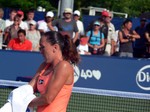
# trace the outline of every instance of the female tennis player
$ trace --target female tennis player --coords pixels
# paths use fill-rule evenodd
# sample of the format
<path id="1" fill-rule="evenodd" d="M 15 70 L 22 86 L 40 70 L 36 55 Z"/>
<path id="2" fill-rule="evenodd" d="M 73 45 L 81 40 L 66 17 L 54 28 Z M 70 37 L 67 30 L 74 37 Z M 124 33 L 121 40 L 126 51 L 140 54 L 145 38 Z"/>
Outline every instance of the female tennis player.
<path id="1" fill-rule="evenodd" d="M 73 64 L 77 64 L 79 61 L 79 56 L 75 46 L 72 41 L 70 37 L 63 32 L 59 32 L 52 31 L 45 33 L 42 37 L 40 41 L 40 51 L 43 56 L 45 60 L 44 61 L 40 66 L 36 74 L 33 78 L 28 84 L 32 85 L 35 91 L 37 90 L 40 92 L 40 96 L 33 99 L 29 105 L 31 107 L 37 107 L 37 112 L 66 112 L 67 107 L 71 94 L 73 86 L 74 80 L 74 73 Z"/>

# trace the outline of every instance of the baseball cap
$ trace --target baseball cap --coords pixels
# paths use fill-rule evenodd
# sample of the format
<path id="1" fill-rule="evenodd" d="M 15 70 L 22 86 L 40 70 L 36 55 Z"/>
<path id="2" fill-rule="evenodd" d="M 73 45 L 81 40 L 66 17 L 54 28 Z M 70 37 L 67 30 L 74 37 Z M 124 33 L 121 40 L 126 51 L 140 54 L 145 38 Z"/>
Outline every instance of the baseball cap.
<path id="1" fill-rule="evenodd" d="M 36 25 L 36 21 L 32 20 L 31 21 L 30 19 L 29 24 Z"/>
<path id="2" fill-rule="evenodd" d="M 109 17 L 109 12 L 105 10 L 103 10 L 101 14 L 103 16 Z"/>
<path id="3" fill-rule="evenodd" d="M 95 20 L 94 25 L 99 25 L 100 27 L 100 22 L 96 21 Z"/>
<path id="4" fill-rule="evenodd" d="M 75 10 L 73 14 L 76 15 L 80 16 L 80 11 L 76 10 Z"/>
<path id="5" fill-rule="evenodd" d="M 23 16 L 24 14 L 25 13 L 21 10 L 18 10 L 17 13 L 18 15 Z"/>
<path id="6" fill-rule="evenodd" d="M 72 15 L 72 9 L 70 8 L 65 8 L 64 13 L 71 13 Z"/>
<path id="7" fill-rule="evenodd" d="M 46 17 L 54 17 L 54 13 L 51 11 L 49 11 L 46 13 Z"/>

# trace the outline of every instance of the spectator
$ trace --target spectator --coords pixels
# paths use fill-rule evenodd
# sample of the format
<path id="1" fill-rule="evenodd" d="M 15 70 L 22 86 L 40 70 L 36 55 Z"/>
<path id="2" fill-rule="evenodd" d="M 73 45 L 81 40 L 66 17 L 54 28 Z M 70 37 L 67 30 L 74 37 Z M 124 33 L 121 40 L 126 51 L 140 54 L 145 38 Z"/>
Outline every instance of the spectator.
<path id="1" fill-rule="evenodd" d="M 39 51 L 39 43 L 41 36 L 39 31 L 37 30 L 36 29 L 36 22 L 33 20 L 31 20 L 28 22 L 29 26 L 29 30 L 27 30 L 27 36 L 26 34 L 27 39 L 31 41 L 32 43 L 32 51 Z"/>
<path id="2" fill-rule="evenodd" d="M 73 14 L 73 17 L 77 24 L 77 26 L 79 31 L 78 34 L 79 32 L 78 39 L 76 42 L 76 46 L 80 45 L 79 44 L 79 42 L 80 36 L 84 35 L 84 29 L 83 22 L 79 20 L 80 18 L 80 11 L 76 10 L 75 10 Z"/>
<path id="3" fill-rule="evenodd" d="M 106 9 L 102 11 L 101 14 L 101 18 L 99 20 L 101 27 L 101 31 L 104 35 L 105 43 L 107 42 L 108 32 L 108 26 L 106 20 L 107 17 L 109 17 L 109 13 Z"/>
<path id="4" fill-rule="evenodd" d="M 13 50 L 27 51 L 31 51 L 32 49 L 32 43 L 28 40 L 26 38 L 26 34 L 25 30 L 21 29 L 20 29 L 17 34 L 18 34 L 18 37 L 16 38 L 11 39 L 8 45 L 8 49 Z"/>
<path id="5" fill-rule="evenodd" d="M 140 21 L 140 25 L 135 28 L 136 33 L 140 35 L 140 39 L 137 39 L 135 40 L 133 45 L 135 46 L 133 46 L 134 52 L 133 53 L 134 57 L 139 58 L 144 58 L 146 55 L 146 43 L 147 41 L 145 35 L 146 29 L 146 25 L 147 21 L 146 18 L 141 18 Z"/>
<path id="6" fill-rule="evenodd" d="M 24 12 L 21 10 L 19 10 L 18 9 L 17 14 L 20 18 L 20 25 L 19 25 L 22 29 L 27 30 L 28 28 L 27 23 L 26 23 L 23 21 L 24 17 Z"/>
<path id="7" fill-rule="evenodd" d="M 107 23 L 108 29 L 107 40 L 105 44 L 106 44 L 105 50 L 105 54 L 103 55 L 107 56 L 111 56 L 115 51 L 115 49 L 116 39 L 117 41 L 116 36 L 115 27 L 114 26 L 111 22 L 111 21 L 113 17 L 113 16 L 112 12 L 108 12 L 109 14 L 109 16 L 105 17 L 106 25 Z"/>
<path id="8" fill-rule="evenodd" d="M 140 36 L 133 30 L 131 30 L 132 26 L 132 21 L 130 19 L 126 19 L 123 23 L 123 28 L 119 32 L 118 37 L 119 35 L 120 46 L 119 51 L 120 49 L 119 53 L 120 51 L 119 56 L 122 57 L 133 57 L 133 48 L 132 44 L 135 40 L 136 39 L 140 38 Z"/>
<path id="9" fill-rule="evenodd" d="M 40 21 L 38 24 L 38 30 L 42 33 L 50 31 L 50 27 L 51 23 L 54 19 L 54 13 L 52 11 L 48 11 L 45 16 L 45 20 L 44 21 Z M 58 28 L 54 27 L 55 31 L 57 31 L 57 29 Z"/>
<path id="10" fill-rule="evenodd" d="M 40 93 L 40 96 L 33 99 L 29 105 L 29 107 L 37 107 L 37 112 L 66 112 L 69 101 L 71 94 L 74 82 L 74 70 L 73 65 L 76 65 L 79 61 L 79 56 L 75 46 L 72 42 L 70 37 L 67 36 L 62 33 L 53 31 L 52 31 L 44 33 L 41 39 L 40 44 L 40 48 L 41 52 L 45 59 L 43 63 L 42 63 L 37 71 L 38 71 L 34 77 L 29 83 L 34 89 L 37 88 Z"/>
<path id="11" fill-rule="evenodd" d="M 64 18 L 55 20 L 53 21 L 51 26 L 50 27 L 51 30 L 55 31 L 56 30 L 52 27 L 55 26 L 58 28 L 58 31 L 64 31 L 68 32 L 69 36 L 73 39 L 73 43 L 75 43 L 77 41 L 78 37 L 78 28 L 75 20 L 72 19 L 72 9 L 68 8 L 66 8 L 63 13 Z M 75 32 L 75 36 L 73 38 L 73 32 Z"/>
<path id="12" fill-rule="evenodd" d="M 4 12 L 2 8 L 0 8 L 0 49 L 2 49 L 3 39 L 3 35 L 5 27 L 5 21 L 1 18 L 3 18 Z"/>
<path id="13" fill-rule="evenodd" d="M 101 54 L 101 56 L 104 52 L 104 48 L 103 50 L 105 44 L 104 39 L 104 34 L 101 32 L 100 32 L 99 28 L 100 30 L 100 23 L 97 21 L 95 21 L 93 25 L 93 29 L 92 30 L 87 32 L 86 36 L 87 36 L 89 40 L 88 45 L 89 46 L 89 50 L 91 53 L 92 54 L 97 54 L 95 55 Z"/>
<path id="14" fill-rule="evenodd" d="M 6 18 L 5 24 L 6 22 L 6 27 L 7 27 L 13 24 L 14 22 L 14 18 L 17 14 L 17 11 L 14 9 L 12 9 L 9 14 L 9 17 L 11 18 L 7 19 Z"/>
<path id="15" fill-rule="evenodd" d="M 77 48 L 79 54 L 84 55 L 91 55 L 90 51 L 89 53 L 88 42 L 88 37 L 87 37 L 83 35 L 82 37 L 81 35 L 79 46 Z"/>
<path id="16" fill-rule="evenodd" d="M 11 25 L 7 27 L 6 26 L 4 33 L 5 31 L 4 36 L 4 44 L 7 45 L 11 39 L 18 37 L 17 36 L 17 32 L 22 28 L 18 25 L 20 25 L 20 18 L 17 14 L 14 18 L 14 23 Z"/>
<path id="17" fill-rule="evenodd" d="M 29 29 L 30 25 L 29 27 L 29 22 L 33 20 L 34 18 L 34 14 L 35 16 L 34 12 L 35 11 L 31 9 L 27 11 L 27 18 L 24 22 L 27 24 L 28 28 L 26 29 Z"/>

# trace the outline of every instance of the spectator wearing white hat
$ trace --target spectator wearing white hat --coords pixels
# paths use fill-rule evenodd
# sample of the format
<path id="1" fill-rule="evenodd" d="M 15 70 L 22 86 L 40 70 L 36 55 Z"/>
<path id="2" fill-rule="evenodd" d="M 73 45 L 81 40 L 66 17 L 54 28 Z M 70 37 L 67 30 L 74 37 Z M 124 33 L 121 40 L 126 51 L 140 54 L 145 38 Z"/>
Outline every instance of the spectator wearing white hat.
<path id="1" fill-rule="evenodd" d="M 38 29 L 41 33 L 50 31 L 50 27 L 48 26 L 51 26 L 51 23 L 54 19 L 54 13 L 52 11 L 48 11 L 45 16 L 45 20 L 38 23 Z M 55 30 L 58 30 L 56 29 L 58 28 L 54 27 Z"/>
<path id="2" fill-rule="evenodd" d="M 27 30 L 27 34 L 26 35 L 27 39 L 31 41 L 32 43 L 32 51 L 39 51 L 39 43 L 41 36 L 39 31 L 37 30 L 36 29 L 36 21 L 32 20 L 31 20 L 28 22 L 29 26 L 29 30 Z"/>
<path id="3" fill-rule="evenodd" d="M 56 26 L 58 29 L 58 31 L 63 31 L 67 32 L 70 37 L 72 37 L 74 43 L 77 41 L 78 37 L 78 29 L 76 21 L 72 19 L 72 12 L 73 14 L 72 9 L 68 8 L 66 8 L 63 13 L 64 18 L 59 19 L 55 20 L 52 22 L 52 26 L 50 27 L 51 29 L 51 30 L 55 31 L 54 27 L 53 26 Z M 73 33 L 74 31 L 75 35 L 73 37 Z"/>
<path id="4" fill-rule="evenodd" d="M 77 24 L 77 25 L 79 32 L 78 39 L 80 39 L 80 36 L 83 35 L 84 35 L 84 27 L 83 22 L 79 20 L 80 18 L 80 11 L 79 10 L 75 10 L 73 14 L 73 17 Z"/>

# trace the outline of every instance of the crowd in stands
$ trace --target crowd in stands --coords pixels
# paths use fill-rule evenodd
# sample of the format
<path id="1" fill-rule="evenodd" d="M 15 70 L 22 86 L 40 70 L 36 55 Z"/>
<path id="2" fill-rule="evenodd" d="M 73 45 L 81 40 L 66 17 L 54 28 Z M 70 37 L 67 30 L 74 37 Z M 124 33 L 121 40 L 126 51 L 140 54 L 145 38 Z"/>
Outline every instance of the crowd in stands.
<path id="1" fill-rule="evenodd" d="M 148 23 L 146 18 L 140 18 L 140 25 L 133 29 L 132 28 L 132 20 L 128 18 L 122 23 L 121 29 L 116 31 L 114 26 L 112 22 L 113 17 L 113 13 L 107 10 L 103 10 L 100 15 L 100 18 L 91 22 L 85 30 L 84 25 L 80 18 L 82 14 L 79 10 L 72 11 L 72 9 L 68 8 L 64 9 L 63 18 L 54 19 L 55 14 L 51 11 L 46 11 L 44 20 L 37 21 L 33 20 L 35 15 L 34 10 L 28 10 L 27 14 L 21 10 L 17 10 L 11 9 L 9 16 L 11 18 L 4 20 L 2 19 L 4 14 L 3 8 L 0 8 L 0 49 L 18 50 L 27 51 L 31 51 L 40 52 L 39 47 L 40 47 L 39 43 L 42 33 L 50 31 L 64 31 L 70 36 L 77 47 L 79 54 L 84 55 L 94 55 L 113 56 L 126 57 L 145 58 L 149 58 L 150 50 L 150 23 Z M 27 18 L 24 21 L 25 13 Z"/>

